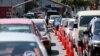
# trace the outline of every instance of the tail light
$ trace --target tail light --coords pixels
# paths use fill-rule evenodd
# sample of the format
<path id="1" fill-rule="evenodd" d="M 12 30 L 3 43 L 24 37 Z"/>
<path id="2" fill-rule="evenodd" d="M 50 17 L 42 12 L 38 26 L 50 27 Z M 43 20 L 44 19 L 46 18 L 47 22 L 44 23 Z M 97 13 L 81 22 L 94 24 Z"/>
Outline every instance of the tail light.
<path id="1" fill-rule="evenodd" d="M 50 42 L 48 39 L 44 38 L 43 40 L 42 38 L 42 42 L 45 46 L 49 46 Z"/>

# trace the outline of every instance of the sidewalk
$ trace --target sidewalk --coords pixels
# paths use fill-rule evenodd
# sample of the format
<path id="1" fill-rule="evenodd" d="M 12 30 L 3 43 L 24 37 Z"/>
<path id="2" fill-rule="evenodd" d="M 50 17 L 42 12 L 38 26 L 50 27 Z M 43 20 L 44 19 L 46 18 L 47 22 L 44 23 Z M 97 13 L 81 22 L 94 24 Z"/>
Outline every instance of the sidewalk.
<path id="1" fill-rule="evenodd" d="M 56 36 L 52 33 L 51 32 L 51 37 L 52 49 L 51 47 L 52 51 L 52 55 L 50 56 L 65 56 L 65 52 L 66 53 L 63 47 L 59 41 L 58 42 L 57 36 Z"/>

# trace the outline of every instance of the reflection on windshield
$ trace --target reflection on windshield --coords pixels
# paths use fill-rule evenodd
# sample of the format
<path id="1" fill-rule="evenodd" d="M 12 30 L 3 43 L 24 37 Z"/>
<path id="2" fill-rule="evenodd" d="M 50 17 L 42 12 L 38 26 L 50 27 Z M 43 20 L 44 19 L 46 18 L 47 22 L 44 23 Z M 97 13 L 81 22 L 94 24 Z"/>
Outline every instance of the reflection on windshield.
<path id="1" fill-rule="evenodd" d="M 100 17 L 100 16 L 81 16 L 80 21 L 80 26 L 87 27 L 89 23 L 91 20 L 92 19 L 95 17 Z"/>
<path id="2" fill-rule="evenodd" d="M 39 52 L 37 55 L 41 55 L 40 50 L 36 42 L 0 42 L 0 56 L 15 56 L 20 55 L 18 56 L 23 56 L 25 52 L 29 51 L 33 51 L 31 52 L 34 53 L 35 56 L 37 51 L 38 52 Z M 39 50 L 36 50 L 37 49 Z"/>
<path id="3" fill-rule="evenodd" d="M 39 31 L 45 31 L 45 27 L 44 23 L 36 23 L 36 27 L 37 27 Z"/>
<path id="4" fill-rule="evenodd" d="M 29 25 L 26 25 L 22 24 L 24 25 L 14 24 L 16 25 L 11 24 L 5 25 L 7 24 L 1 24 L 0 27 L 0 32 L 24 32 L 31 33 L 31 30 Z"/>

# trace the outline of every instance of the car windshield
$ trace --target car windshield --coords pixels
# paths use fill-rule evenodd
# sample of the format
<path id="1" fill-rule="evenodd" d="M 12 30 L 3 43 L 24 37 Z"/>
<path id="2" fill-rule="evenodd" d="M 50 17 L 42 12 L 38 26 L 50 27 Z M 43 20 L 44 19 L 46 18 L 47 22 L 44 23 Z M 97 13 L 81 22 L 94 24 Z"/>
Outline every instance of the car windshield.
<path id="1" fill-rule="evenodd" d="M 100 29 L 100 21 L 99 21 L 95 23 L 95 29 Z"/>
<path id="2" fill-rule="evenodd" d="M 45 31 L 45 24 L 43 23 L 35 23 L 37 28 L 38 28 L 39 31 Z"/>
<path id="3" fill-rule="evenodd" d="M 0 32 L 22 32 L 31 33 L 31 29 L 30 25 L 24 24 L 1 24 L 0 27 Z"/>
<path id="4" fill-rule="evenodd" d="M 96 35 L 100 35 L 100 28 L 99 30 L 95 30 L 94 33 Z"/>
<path id="5" fill-rule="evenodd" d="M 89 23 L 91 20 L 92 19 L 95 17 L 100 17 L 100 16 L 81 16 L 80 21 L 80 26 L 85 27 L 87 27 Z"/>
<path id="6" fill-rule="evenodd" d="M 70 21 L 68 24 L 68 27 L 73 27 L 74 23 L 74 21 Z"/>
<path id="7" fill-rule="evenodd" d="M 39 48 L 39 47 L 36 42 L 22 42 L 18 41 L 20 42 L 0 42 L 0 56 L 22 56 L 26 54 L 27 53 L 28 54 L 32 53 L 33 56 L 38 56 L 38 55 L 42 56 L 41 52 Z M 37 53 L 38 53 L 38 54 L 37 55 Z"/>

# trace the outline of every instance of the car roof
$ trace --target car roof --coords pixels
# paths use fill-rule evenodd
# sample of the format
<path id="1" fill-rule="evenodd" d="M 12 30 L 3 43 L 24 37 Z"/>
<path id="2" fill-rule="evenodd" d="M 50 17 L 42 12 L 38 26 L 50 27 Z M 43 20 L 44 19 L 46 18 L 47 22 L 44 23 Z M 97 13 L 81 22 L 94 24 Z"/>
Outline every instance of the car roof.
<path id="1" fill-rule="evenodd" d="M 75 21 L 75 19 L 68 19 L 68 21 Z"/>
<path id="2" fill-rule="evenodd" d="M 87 11 L 79 11 L 77 14 L 77 15 L 82 16 L 89 16 L 96 15 L 100 15 L 100 10 L 89 10 Z"/>
<path id="3" fill-rule="evenodd" d="M 41 23 L 45 21 L 45 19 L 33 19 L 31 20 L 35 22 L 33 23 L 37 23 L 41 22 Z"/>
<path id="4" fill-rule="evenodd" d="M 26 42 L 30 41 L 34 42 L 35 41 L 36 43 L 35 37 L 37 37 L 33 34 L 29 33 L 25 33 L 13 32 L 0 32 L 0 42 L 3 41 L 28 41 Z"/>
<path id="5" fill-rule="evenodd" d="M 0 19 L 0 24 L 31 24 L 33 22 L 29 19 L 25 18 L 2 18 L 4 19 Z"/>

